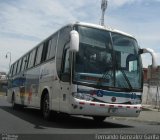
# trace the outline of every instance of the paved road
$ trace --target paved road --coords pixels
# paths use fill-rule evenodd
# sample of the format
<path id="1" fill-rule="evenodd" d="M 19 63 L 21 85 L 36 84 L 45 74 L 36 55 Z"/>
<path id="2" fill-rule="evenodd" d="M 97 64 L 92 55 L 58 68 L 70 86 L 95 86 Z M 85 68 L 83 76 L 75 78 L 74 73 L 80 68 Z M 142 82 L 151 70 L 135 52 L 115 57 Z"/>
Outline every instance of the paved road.
<path id="1" fill-rule="evenodd" d="M 127 120 L 115 120 L 111 118 L 107 118 L 104 123 L 98 124 L 100 123 L 95 123 L 93 120 L 88 117 L 66 116 L 61 116 L 60 114 L 60 118 L 55 122 L 54 121 L 48 122 L 42 119 L 40 111 L 35 109 L 27 109 L 29 108 L 14 110 L 12 109 L 10 104 L 5 101 L 4 97 L 0 96 L 0 133 L 15 134 L 68 134 L 93 134 L 88 136 L 88 137 L 92 138 L 97 134 L 151 134 L 160 134 L 160 125 L 158 122 L 157 124 L 149 122 L 139 122 Z M 83 139 L 84 140 L 83 135 L 76 135 L 77 139 Z M 37 135 L 42 138 L 44 137 L 41 135 Z M 75 136 L 71 135 L 72 139 Z M 66 135 L 62 135 L 65 137 L 66 139 Z M 24 135 L 27 136 L 31 136 L 29 135 Z"/>

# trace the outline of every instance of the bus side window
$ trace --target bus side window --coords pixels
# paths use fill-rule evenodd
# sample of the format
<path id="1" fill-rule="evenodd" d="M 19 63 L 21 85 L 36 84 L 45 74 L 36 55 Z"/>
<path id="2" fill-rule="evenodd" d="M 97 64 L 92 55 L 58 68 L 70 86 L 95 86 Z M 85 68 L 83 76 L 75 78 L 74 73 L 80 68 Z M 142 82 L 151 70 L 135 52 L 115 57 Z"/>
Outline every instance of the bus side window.
<path id="1" fill-rule="evenodd" d="M 70 52 L 69 49 L 65 49 L 64 52 L 63 59 L 63 63 L 61 64 L 63 64 L 62 68 L 61 79 L 63 82 L 69 82 L 70 80 L 70 67 L 69 58 L 70 60 L 69 56 Z"/>
<path id="2" fill-rule="evenodd" d="M 30 54 L 29 60 L 28 64 L 29 62 L 28 67 L 29 68 L 30 68 L 34 66 L 35 55 L 36 53 L 36 49 L 34 49 Z"/>
<path id="3" fill-rule="evenodd" d="M 18 59 L 17 63 L 16 74 L 18 73 L 19 61 Z"/>
<path id="4" fill-rule="evenodd" d="M 65 51 L 64 62 L 63 73 L 70 73 L 69 60 L 69 51 L 70 53 L 69 49 L 66 49 Z"/>
<path id="5" fill-rule="evenodd" d="M 31 54 L 27 54 L 26 57 L 24 70 L 26 70 L 28 67 L 29 61 L 28 63 L 30 55 Z"/>
<path id="6" fill-rule="evenodd" d="M 13 77 L 14 65 L 13 63 L 12 72 L 11 74 Z"/>
<path id="7" fill-rule="evenodd" d="M 50 59 L 49 56 L 51 51 L 52 39 L 50 39 L 49 42 L 48 46 L 48 50 L 46 58 L 47 60 Z"/>
<path id="8" fill-rule="evenodd" d="M 72 29 L 72 28 L 68 26 L 69 27 L 66 27 L 60 30 L 58 42 L 57 48 L 56 61 L 56 66 L 58 75 L 60 78 L 60 74 L 62 70 L 61 71 L 62 67 L 62 57 L 64 48 L 67 42 L 69 42 L 70 38 L 70 32 Z"/>
<path id="9" fill-rule="evenodd" d="M 49 40 L 47 40 L 44 44 L 42 53 L 41 62 L 42 62 L 46 61 L 48 52 Z"/>
<path id="10" fill-rule="evenodd" d="M 57 41 L 58 35 L 58 31 L 57 33 L 53 35 L 53 36 L 49 42 L 49 46 L 48 51 L 47 59 L 51 59 L 51 58 L 55 57 L 56 49 Z"/>
<path id="11" fill-rule="evenodd" d="M 22 58 L 21 60 L 20 58 L 17 70 L 17 73 L 19 73 L 21 69 L 22 62 Z"/>
<path id="12" fill-rule="evenodd" d="M 13 75 L 17 74 L 16 73 L 17 67 L 17 63 L 14 64 Z"/>
<path id="13" fill-rule="evenodd" d="M 12 76 L 13 66 L 12 64 L 10 68 L 9 75 L 7 76 L 11 77 Z"/>
<path id="14" fill-rule="evenodd" d="M 35 65 L 37 65 L 41 63 L 42 52 L 43 48 L 43 44 L 42 44 L 38 47 L 37 51 L 36 60 L 35 61 Z"/>
<path id="15" fill-rule="evenodd" d="M 21 71 L 23 71 L 24 70 L 26 57 L 24 57 L 22 58 L 22 62 Z"/>
<path id="16" fill-rule="evenodd" d="M 26 68 L 28 61 L 28 56 L 24 56 L 22 62 L 21 71 L 24 71 Z"/>
<path id="17" fill-rule="evenodd" d="M 19 61 L 17 61 L 17 65 L 16 68 L 17 66 L 16 70 L 16 74 L 17 74 L 19 63 Z"/>

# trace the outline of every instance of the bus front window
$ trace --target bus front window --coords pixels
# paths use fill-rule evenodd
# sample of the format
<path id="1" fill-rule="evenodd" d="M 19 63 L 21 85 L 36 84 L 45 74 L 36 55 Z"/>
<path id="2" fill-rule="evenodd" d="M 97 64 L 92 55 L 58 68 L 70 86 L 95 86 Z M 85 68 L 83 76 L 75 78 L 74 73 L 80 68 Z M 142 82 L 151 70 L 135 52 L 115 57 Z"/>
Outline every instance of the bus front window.
<path id="1" fill-rule="evenodd" d="M 102 84 L 104 84 L 106 86 L 113 86 L 113 65 L 112 61 L 113 61 L 112 57 L 112 53 L 113 51 L 111 45 L 111 41 L 109 32 L 108 32 L 101 30 L 90 28 L 84 27 L 80 27 L 79 26 L 78 31 L 80 35 L 80 44 L 79 51 L 76 55 L 75 71 L 75 75 L 74 78 L 76 81 L 89 83 L 93 84 L 97 84 L 102 78 L 102 77 L 106 72 L 106 78 L 101 81 L 103 81 Z"/>
<path id="2" fill-rule="evenodd" d="M 138 54 L 138 46 L 136 40 L 132 38 L 117 33 L 113 33 L 108 31 L 92 28 L 80 26 L 79 25 L 77 30 L 78 30 L 80 37 L 80 39 L 79 52 L 77 52 L 75 57 L 74 74 L 74 81 L 85 84 L 91 84 L 95 87 L 99 88 L 99 86 L 104 87 L 113 87 L 119 89 L 125 89 L 134 90 L 132 89 L 138 90 L 142 88 L 141 82 L 141 68 L 142 68 L 141 64 L 140 57 Z"/>
<path id="3" fill-rule="evenodd" d="M 115 61 L 116 69 L 115 73 L 116 77 L 116 87 L 122 88 L 139 89 L 141 88 L 141 68 L 140 57 L 138 54 L 138 47 L 137 42 L 133 39 L 120 34 L 112 33 L 113 47 L 116 55 L 115 56 Z"/>

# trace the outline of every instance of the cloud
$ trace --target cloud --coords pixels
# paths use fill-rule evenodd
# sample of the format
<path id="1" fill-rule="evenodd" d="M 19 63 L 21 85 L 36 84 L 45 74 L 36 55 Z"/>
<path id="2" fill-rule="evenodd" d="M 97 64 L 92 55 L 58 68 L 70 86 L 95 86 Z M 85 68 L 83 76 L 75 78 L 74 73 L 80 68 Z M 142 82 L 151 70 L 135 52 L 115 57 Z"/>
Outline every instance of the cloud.
<path id="1" fill-rule="evenodd" d="M 27 40 L 11 38 L 3 38 L 2 40 L 1 38 L 0 45 L 0 71 L 6 71 L 4 72 L 8 71 L 9 65 L 10 61 L 9 63 L 10 55 L 8 54 L 9 55 L 7 59 L 6 59 L 5 55 L 6 57 L 7 52 L 11 52 L 11 63 L 13 63 L 15 61 L 24 54 L 28 51 L 34 46 L 36 46 L 34 45 L 38 43 L 36 42 Z"/>
<path id="2" fill-rule="evenodd" d="M 17 33 L 23 35 L 29 35 L 41 37 L 43 38 L 57 29 L 57 26 L 59 26 L 63 24 L 65 20 L 71 21 L 75 19 L 70 12 L 66 9 L 57 1 L 46 0 L 44 1 L 37 0 L 31 1 L 32 0 L 22 1 L 24 0 L 20 1 L 18 6 L 14 4 L 14 2 L 11 3 L 13 4 L 7 3 L 1 4 L 0 9 L 1 7 L 1 12 L 2 19 L 0 20 L 6 21 L 0 25 L 4 32 L 6 31 L 12 33 Z M 3 27 L 8 27 L 6 28 L 2 28 Z M 52 31 L 51 27 L 53 27 Z"/>
<path id="3" fill-rule="evenodd" d="M 126 4 L 130 4 L 138 0 L 108 0 L 110 5 L 111 5 L 111 7 L 115 8 L 120 7 Z M 139 0 L 139 1 L 140 1 L 141 0 Z"/>
<path id="4" fill-rule="evenodd" d="M 97 24 L 99 23 L 101 14 L 100 5 L 101 0 L 78 0 L 80 1 L 70 0 L 65 1 L 63 0 L 16 0 L 12 1 L 0 1 L 0 30 L 0 67 L 0 71 L 5 68 L 7 69 L 7 61 L 4 57 L 7 51 L 12 51 L 12 60 L 16 60 L 22 53 L 22 55 L 27 51 L 33 47 L 38 43 L 57 30 L 67 23 L 75 21 L 83 21 Z M 159 8 L 160 4 L 160 0 L 109 0 L 108 8 L 106 12 L 105 23 L 110 26 L 115 28 L 135 35 L 139 43 L 142 48 L 147 47 L 153 48 L 158 52 L 160 52 L 159 43 L 160 45 L 160 32 L 159 28 L 160 23 L 159 16 L 160 11 Z M 148 60 L 149 56 L 143 56 L 145 65 L 151 62 Z M 5 67 L 3 62 L 6 62 Z"/>
<path id="5" fill-rule="evenodd" d="M 160 46 L 159 48 L 160 40 L 160 32 L 159 27 L 160 23 L 159 16 L 160 11 L 159 7 L 160 5 L 160 1 L 152 0 L 154 1 L 148 0 L 135 0 L 131 1 L 127 0 L 122 2 L 118 0 L 113 0 L 110 5 L 108 11 L 108 13 L 106 13 L 106 23 L 113 27 L 121 30 L 131 34 L 135 36 L 141 48 L 150 48 L 154 49 L 158 56 L 160 55 Z M 152 63 L 151 61 L 152 59 L 150 55 L 144 54 L 142 57 L 144 66 L 146 67 Z M 158 64 L 160 64 L 159 58 L 160 57 L 157 57 Z M 115 6 L 113 9 L 112 7 L 115 2 Z"/>
<path id="6" fill-rule="evenodd" d="M 24 1 L 26 0 L 19 1 L 21 0 L 14 0 L 16 1 L 0 2 L 0 23 L 1 21 L 0 28 L 0 39 L 1 37 L 0 44 L 0 71 L 3 71 L 8 69 L 8 60 L 5 59 L 5 55 L 8 51 L 12 52 L 12 62 L 14 62 L 19 57 L 35 46 L 37 44 L 44 39 L 64 25 L 69 22 L 74 21 L 76 19 L 68 9 L 57 0 L 47 0 L 43 1 L 39 0 L 33 0 L 35 1 L 30 0 Z"/>

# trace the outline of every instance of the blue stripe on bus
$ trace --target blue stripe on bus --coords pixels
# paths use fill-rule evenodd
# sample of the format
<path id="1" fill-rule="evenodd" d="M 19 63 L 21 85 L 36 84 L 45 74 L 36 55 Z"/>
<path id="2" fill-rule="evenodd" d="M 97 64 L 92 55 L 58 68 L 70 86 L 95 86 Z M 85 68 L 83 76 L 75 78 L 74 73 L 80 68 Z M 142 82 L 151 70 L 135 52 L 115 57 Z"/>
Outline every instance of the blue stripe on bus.
<path id="1" fill-rule="evenodd" d="M 97 94 L 95 95 L 102 94 L 102 96 L 112 96 L 116 97 L 129 98 L 133 99 L 137 98 L 141 98 L 142 95 L 136 95 L 136 93 L 126 93 L 118 92 L 120 93 L 110 91 L 96 90 L 91 90 L 89 91 L 81 89 L 78 89 L 78 92 L 82 93 L 91 94 L 94 92 Z M 99 92 L 101 93 L 98 93 Z"/>
<path id="2" fill-rule="evenodd" d="M 102 92 L 103 95 L 108 96 L 122 97 L 125 98 L 136 98 L 134 97 L 135 95 L 133 93 L 118 93 L 112 92 L 108 91 L 110 92 L 103 91 L 99 91 Z M 141 98 L 141 95 L 136 95 L 137 96 L 135 97 Z"/>

